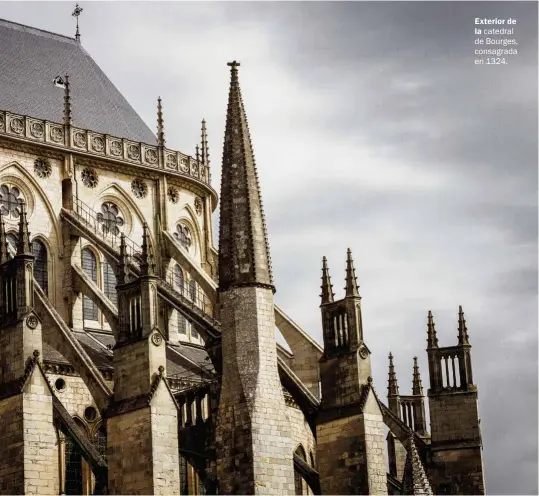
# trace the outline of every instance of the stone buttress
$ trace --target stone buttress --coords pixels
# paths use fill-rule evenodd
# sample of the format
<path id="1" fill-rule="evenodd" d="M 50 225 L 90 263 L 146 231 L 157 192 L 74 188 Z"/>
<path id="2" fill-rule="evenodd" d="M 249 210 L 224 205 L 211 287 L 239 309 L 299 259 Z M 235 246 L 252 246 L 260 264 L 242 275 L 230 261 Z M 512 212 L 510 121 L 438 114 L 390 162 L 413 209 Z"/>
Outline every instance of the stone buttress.
<path id="1" fill-rule="evenodd" d="M 428 356 L 430 387 L 428 391 L 431 432 L 431 463 L 427 466 L 428 474 L 435 494 L 485 494 L 485 490 L 481 435 L 479 422 L 477 386 L 473 382 L 470 343 L 462 307 L 459 307 L 458 328 L 458 345 L 450 347 L 439 347 L 433 317 L 430 311 L 428 317 Z"/>
<path id="2" fill-rule="evenodd" d="M 321 314 L 323 323 L 324 353 L 320 361 L 320 369 L 322 396 L 321 409 L 317 419 L 317 467 L 319 472 L 322 494 L 387 494 L 386 463 L 384 453 L 384 427 L 381 411 L 372 386 L 370 352 L 364 342 L 360 299 L 350 250 L 348 250 L 346 277 L 346 297 L 335 302 L 325 256 L 323 261 Z"/>
<path id="3" fill-rule="evenodd" d="M 0 438 L 2 442 L 0 453 L 0 494 L 59 494 L 57 433 L 53 421 L 53 393 L 39 361 L 42 353 L 42 333 L 41 322 L 33 310 L 34 289 L 33 268 L 33 257 L 30 245 L 25 206 L 21 203 L 19 213 L 19 228 L 17 254 L 9 261 L 4 224 L 0 214 L 0 427 Z"/>
<path id="4" fill-rule="evenodd" d="M 238 80 L 238 62 L 231 65 L 231 78 L 223 156 L 219 250 L 219 282 L 220 316 L 222 328 L 222 382 L 216 431 L 217 471 L 220 494 L 294 494 L 293 446 L 282 387 L 278 373 L 276 347 L 273 295 L 274 291 L 266 230 L 253 152 Z"/>
<path id="5" fill-rule="evenodd" d="M 145 224 L 140 267 L 142 276 L 129 280 L 128 274 L 129 263 L 126 253 L 125 239 L 122 235 L 118 281 L 118 334 L 113 356 L 114 364 L 114 400 L 107 412 L 107 442 L 109 485 L 109 494 L 155 494 L 168 495 L 179 494 L 180 488 L 178 438 L 178 416 L 177 405 L 165 379 L 166 353 L 165 341 L 156 324 L 158 316 L 157 283 L 152 253 L 148 245 L 148 228 Z"/>

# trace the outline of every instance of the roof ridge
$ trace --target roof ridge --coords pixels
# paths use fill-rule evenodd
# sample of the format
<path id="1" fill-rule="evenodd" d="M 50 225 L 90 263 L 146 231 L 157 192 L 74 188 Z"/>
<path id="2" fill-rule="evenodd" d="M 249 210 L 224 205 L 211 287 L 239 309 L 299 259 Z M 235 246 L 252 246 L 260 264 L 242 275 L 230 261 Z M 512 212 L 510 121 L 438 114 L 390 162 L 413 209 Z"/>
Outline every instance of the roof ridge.
<path id="1" fill-rule="evenodd" d="M 16 22 L 5 19 L 0 18 L 0 23 L 4 23 L 8 25 L 17 26 L 25 28 L 31 30 L 36 34 L 41 35 L 45 35 L 62 38 L 64 40 L 68 40 L 78 45 L 77 41 L 75 39 L 68 36 L 56 33 L 31 26 Z"/>

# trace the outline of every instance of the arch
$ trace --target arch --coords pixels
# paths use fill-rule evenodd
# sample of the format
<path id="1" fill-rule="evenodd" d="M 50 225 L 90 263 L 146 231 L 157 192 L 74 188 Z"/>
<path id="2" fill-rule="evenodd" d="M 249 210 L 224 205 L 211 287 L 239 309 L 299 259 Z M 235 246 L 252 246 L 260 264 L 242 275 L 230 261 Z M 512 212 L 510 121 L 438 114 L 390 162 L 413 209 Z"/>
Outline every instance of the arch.
<path id="1" fill-rule="evenodd" d="M 177 231 L 176 230 L 176 224 L 183 223 L 188 226 L 193 234 L 194 238 L 194 249 L 193 255 L 196 256 L 199 252 L 202 258 L 202 251 L 203 242 L 202 244 L 203 237 L 202 230 L 198 222 L 197 217 L 191 206 L 187 204 L 183 208 L 180 212 L 179 216 L 174 223 L 173 232 Z"/>
<path id="2" fill-rule="evenodd" d="M 48 251 L 44 242 L 38 238 L 34 238 L 31 244 L 32 252 L 34 256 L 34 279 L 39 285 L 47 297 L 49 293 L 48 288 L 49 277 L 48 279 L 48 270 L 49 266 L 48 259 Z"/>
<path id="3" fill-rule="evenodd" d="M 302 495 L 306 493 L 306 484 L 301 476 L 298 471 L 294 469 L 294 473 L 295 493 L 297 495 Z M 301 444 L 299 444 L 294 453 L 300 457 L 303 461 L 307 462 L 305 450 Z"/>
<path id="4" fill-rule="evenodd" d="M 114 183 L 106 186 L 98 192 L 92 206 L 93 210 L 97 212 L 99 209 L 95 207 L 106 201 L 110 201 L 117 204 L 125 217 L 126 227 L 124 230 L 124 234 L 129 237 L 130 237 L 134 229 L 134 222 L 133 213 L 142 226 L 144 222 L 144 216 L 140 209 L 127 192 L 118 184 Z"/>
<path id="5" fill-rule="evenodd" d="M 98 258 L 95 253 L 90 247 L 87 246 L 81 250 L 81 263 L 83 271 L 98 285 Z M 91 299 L 86 296 L 83 296 L 83 320 L 98 321 L 98 307 Z"/>
<path id="6" fill-rule="evenodd" d="M 103 286 L 103 291 L 109 300 L 117 307 L 118 300 L 116 288 L 117 282 L 116 274 L 113 268 L 109 263 L 105 257 L 102 262 L 102 268 L 103 272 L 102 276 Z"/>
<path id="7" fill-rule="evenodd" d="M 12 232 L 8 232 L 6 235 L 6 239 L 8 247 L 8 257 L 9 259 L 13 258 L 16 254 L 17 250 L 18 239 L 18 235 Z"/>
<path id="8" fill-rule="evenodd" d="M 5 182 L 11 182 L 19 187 L 29 202 L 30 198 L 33 203 L 28 205 L 31 209 L 27 221 L 31 222 L 36 214 L 35 204 L 37 195 L 43 203 L 47 212 L 49 215 L 49 219 L 53 228 L 56 239 L 56 243 L 60 250 L 62 246 L 61 231 L 58 224 L 57 215 L 50 201 L 40 185 L 32 175 L 22 165 L 15 161 L 0 167 L 0 175 Z M 22 175 L 22 179 L 15 175 L 11 175 L 6 171 L 11 167 Z"/>

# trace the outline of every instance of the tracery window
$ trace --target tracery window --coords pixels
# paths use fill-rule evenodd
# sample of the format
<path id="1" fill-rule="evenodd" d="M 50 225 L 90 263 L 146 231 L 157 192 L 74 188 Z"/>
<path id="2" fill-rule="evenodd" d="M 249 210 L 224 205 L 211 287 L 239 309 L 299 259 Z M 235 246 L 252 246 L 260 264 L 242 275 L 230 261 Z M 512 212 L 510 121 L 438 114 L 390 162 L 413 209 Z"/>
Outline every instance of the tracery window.
<path id="1" fill-rule="evenodd" d="M 8 258 L 10 259 L 14 257 L 16 255 L 17 251 L 18 237 L 13 234 L 7 234 L 6 237 L 7 244 Z"/>
<path id="2" fill-rule="evenodd" d="M 103 263 L 103 290 L 105 294 L 113 304 L 117 306 L 117 293 L 116 288 L 117 282 L 115 273 L 113 269 L 109 263 L 105 260 Z"/>
<path id="3" fill-rule="evenodd" d="M 190 230 L 188 226 L 182 224 L 178 224 L 176 232 L 174 234 L 175 237 L 186 250 L 189 250 L 192 244 L 192 239 Z"/>
<path id="4" fill-rule="evenodd" d="M 101 211 L 97 215 L 97 221 L 101 224 L 104 234 L 107 235 L 118 236 L 120 233 L 120 229 L 125 223 L 118 206 L 112 202 L 104 202 L 101 207 Z"/>
<path id="5" fill-rule="evenodd" d="M 97 284 L 97 261 L 93 252 L 86 248 L 82 252 L 82 267 L 85 273 L 90 277 L 93 282 Z M 83 296 L 83 319 L 85 320 L 98 321 L 98 309 L 95 303 L 89 297 Z"/>
<path id="6" fill-rule="evenodd" d="M 20 215 L 20 200 L 22 200 L 22 196 L 20 191 L 17 187 L 6 184 L 0 185 L 0 210 L 2 215 L 10 219 L 18 219 Z"/>
<path id="7" fill-rule="evenodd" d="M 32 243 L 32 252 L 34 256 L 34 278 L 46 295 L 48 293 L 48 258 L 46 246 L 39 240 L 34 240 Z"/>

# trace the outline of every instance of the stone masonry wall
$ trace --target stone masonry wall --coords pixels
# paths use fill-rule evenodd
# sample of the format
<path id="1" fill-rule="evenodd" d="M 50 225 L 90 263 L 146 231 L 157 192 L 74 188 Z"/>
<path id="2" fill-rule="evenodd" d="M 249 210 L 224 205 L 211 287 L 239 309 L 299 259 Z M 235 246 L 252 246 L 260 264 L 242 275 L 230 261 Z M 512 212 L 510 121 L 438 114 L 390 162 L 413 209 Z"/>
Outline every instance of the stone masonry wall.
<path id="1" fill-rule="evenodd" d="M 109 481 L 108 494 L 153 494 L 153 465 L 151 431 L 151 408 L 147 407 L 107 419 L 107 454 Z"/>
<path id="2" fill-rule="evenodd" d="M 317 428 L 317 452 L 318 456 L 317 465 L 320 475 L 322 494 L 387 494 L 386 466 L 383 448 L 384 444 L 384 432 L 382 416 L 373 397 L 370 392 L 364 413 L 333 420 L 319 424 Z"/>
<path id="3" fill-rule="evenodd" d="M 179 454 L 178 449 L 178 424 L 177 409 L 165 384 L 161 381 L 153 397 L 151 405 L 152 449 L 153 469 L 153 495 L 176 495 L 180 494 Z"/>
<path id="4" fill-rule="evenodd" d="M 271 290 L 253 287 L 229 289 L 221 295 L 222 350 L 223 356 L 223 376 L 216 432 L 217 470 L 221 491 L 226 494 L 232 493 L 247 494 L 294 494 L 293 452 L 295 447 L 291 438 L 291 430 L 277 367 L 273 297 Z"/>
<path id="5" fill-rule="evenodd" d="M 465 393 L 458 393 L 431 395 L 429 399 L 429 404 L 431 424 L 431 437 L 433 445 L 432 454 L 432 464 L 428 467 L 429 476 L 433 483 L 433 489 L 435 493 L 446 494 L 485 494 L 485 489 L 480 431 L 478 417 L 477 392 Z"/>
<path id="6" fill-rule="evenodd" d="M 2 439 L 2 451 L 0 455 L 0 493 L 5 495 L 14 494 L 24 494 L 24 453 L 23 446 L 24 442 L 23 435 L 23 399 L 21 394 L 0 401 L 0 417 L 2 420 L 0 423 L 0 439 Z"/>

